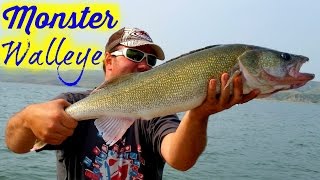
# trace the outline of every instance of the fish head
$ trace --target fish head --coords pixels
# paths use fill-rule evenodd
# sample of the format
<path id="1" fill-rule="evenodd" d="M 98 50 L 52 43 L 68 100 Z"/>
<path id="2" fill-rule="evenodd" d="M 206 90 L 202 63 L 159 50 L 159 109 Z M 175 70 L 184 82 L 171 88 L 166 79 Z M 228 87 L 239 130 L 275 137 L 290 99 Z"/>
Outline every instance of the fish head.
<path id="1" fill-rule="evenodd" d="M 306 84 L 306 83 L 314 78 L 314 74 L 306 73 L 301 73 L 300 69 L 303 64 L 310 59 L 301 55 L 297 55 L 264 48 L 255 48 L 257 49 L 252 49 L 245 52 L 238 58 L 240 70 L 243 72 L 243 78 L 245 82 L 244 87 L 248 91 L 255 89 L 260 89 L 260 93 L 259 97 L 265 97 L 279 91 L 298 88 Z"/>

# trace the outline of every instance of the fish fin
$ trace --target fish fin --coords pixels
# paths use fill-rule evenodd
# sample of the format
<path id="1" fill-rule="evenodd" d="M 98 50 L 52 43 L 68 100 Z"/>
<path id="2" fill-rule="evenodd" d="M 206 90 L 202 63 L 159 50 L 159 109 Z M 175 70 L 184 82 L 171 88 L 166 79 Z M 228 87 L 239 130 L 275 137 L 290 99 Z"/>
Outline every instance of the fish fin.
<path id="1" fill-rule="evenodd" d="M 35 144 L 34 144 L 32 149 L 29 151 L 35 151 L 40 149 L 44 147 L 47 143 L 41 141 L 37 139 L 36 138 Z"/>
<path id="2" fill-rule="evenodd" d="M 133 74 L 139 74 L 137 73 L 128 73 L 130 74 L 126 74 L 119 77 L 114 78 L 108 81 L 105 81 L 93 90 L 90 94 L 93 94 L 97 92 L 102 89 L 107 88 L 105 87 L 110 88 L 111 88 L 111 87 L 116 85 L 122 82 L 126 81 L 130 79 L 135 75 Z"/>
<path id="3" fill-rule="evenodd" d="M 241 74 L 241 71 L 240 70 L 236 70 L 228 80 L 224 88 L 225 89 L 230 86 L 234 78 L 235 77 Z"/>
<path id="4" fill-rule="evenodd" d="M 125 117 L 126 118 L 110 117 L 102 117 L 104 118 L 100 118 L 96 119 L 94 123 L 99 132 L 102 136 L 107 145 L 109 145 L 111 146 L 119 140 L 125 133 L 128 128 L 132 125 L 135 120 L 136 119 Z"/>

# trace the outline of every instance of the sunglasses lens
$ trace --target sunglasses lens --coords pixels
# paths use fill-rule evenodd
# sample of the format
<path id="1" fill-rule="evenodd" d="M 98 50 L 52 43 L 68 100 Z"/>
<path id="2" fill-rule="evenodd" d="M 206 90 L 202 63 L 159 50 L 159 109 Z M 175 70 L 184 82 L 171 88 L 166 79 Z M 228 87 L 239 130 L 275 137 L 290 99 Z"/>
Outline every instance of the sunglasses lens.
<path id="1" fill-rule="evenodd" d="M 143 58 L 145 54 L 142 52 L 138 50 L 133 49 L 129 49 L 129 47 L 126 51 L 126 55 L 125 56 L 135 62 L 141 62 L 141 61 Z M 149 66 L 155 66 L 157 61 L 157 57 L 153 55 L 147 55 L 147 62 Z"/>
<path id="2" fill-rule="evenodd" d="M 147 63 L 151 66 L 155 66 L 157 61 L 157 58 L 156 57 L 152 55 L 148 55 L 147 58 Z"/>
<path id="3" fill-rule="evenodd" d="M 127 57 L 136 62 L 140 62 L 143 57 L 144 57 L 144 53 L 133 49 L 127 49 L 126 54 Z"/>

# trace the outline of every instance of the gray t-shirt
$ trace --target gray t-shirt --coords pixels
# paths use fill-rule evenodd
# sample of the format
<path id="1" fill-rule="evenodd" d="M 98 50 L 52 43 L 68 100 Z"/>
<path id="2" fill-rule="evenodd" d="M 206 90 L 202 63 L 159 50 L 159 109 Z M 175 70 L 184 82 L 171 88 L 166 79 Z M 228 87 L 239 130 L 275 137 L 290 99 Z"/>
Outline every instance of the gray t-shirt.
<path id="1" fill-rule="evenodd" d="M 112 146 L 108 147 L 96 128 L 94 124 L 94 120 L 90 120 L 80 121 L 74 132 L 74 134 L 65 140 L 62 144 L 57 146 L 49 145 L 40 150 L 56 150 L 57 162 L 57 179 L 61 180 L 68 179 L 76 180 L 83 179 L 141 179 L 162 179 L 163 170 L 165 162 L 160 153 L 162 139 L 168 134 L 176 131 L 180 121 L 176 115 L 169 115 L 162 117 L 158 117 L 148 121 L 144 120 L 136 120 L 130 127 L 119 141 Z M 62 94 L 54 99 L 64 99 L 71 103 L 75 103 L 89 95 L 90 91 L 84 91 L 86 92 L 66 93 Z"/>

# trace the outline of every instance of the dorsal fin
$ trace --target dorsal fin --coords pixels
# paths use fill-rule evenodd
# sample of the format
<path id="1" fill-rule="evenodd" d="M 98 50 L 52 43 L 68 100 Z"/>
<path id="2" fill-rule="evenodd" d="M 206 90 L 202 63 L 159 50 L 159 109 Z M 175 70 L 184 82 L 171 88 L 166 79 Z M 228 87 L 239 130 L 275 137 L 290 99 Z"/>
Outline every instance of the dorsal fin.
<path id="1" fill-rule="evenodd" d="M 164 63 L 163 63 L 158 66 L 161 66 L 165 64 L 175 60 L 191 54 L 207 49 L 209 49 L 215 47 L 221 46 L 221 44 L 216 44 L 218 45 L 212 45 L 201 48 L 194 50 L 191 51 L 187 53 L 185 53 L 172 59 L 168 60 Z"/>
<path id="2" fill-rule="evenodd" d="M 110 79 L 109 81 L 105 81 L 93 90 L 90 94 L 93 94 L 107 87 L 109 88 L 115 86 L 120 83 L 128 80 L 132 78 L 137 74 L 139 73 L 128 73 L 130 74 L 126 74 L 115 78 Z"/>

